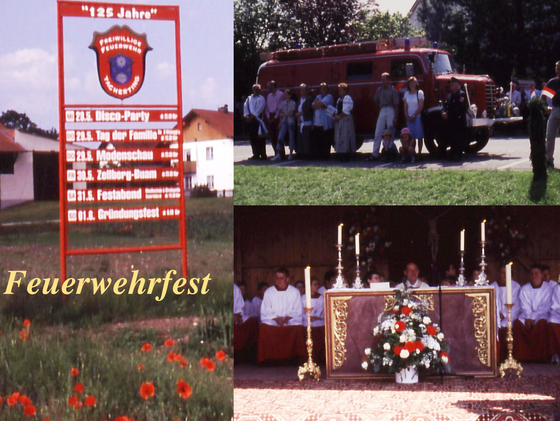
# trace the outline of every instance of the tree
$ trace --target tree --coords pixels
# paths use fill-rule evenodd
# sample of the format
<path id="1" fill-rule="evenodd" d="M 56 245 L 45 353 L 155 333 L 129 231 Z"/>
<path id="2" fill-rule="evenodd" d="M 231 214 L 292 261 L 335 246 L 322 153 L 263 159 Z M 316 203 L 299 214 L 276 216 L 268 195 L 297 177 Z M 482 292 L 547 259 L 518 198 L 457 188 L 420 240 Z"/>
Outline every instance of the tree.
<path id="1" fill-rule="evenodd" d="M 40 128 L 24 113 L 20 113 L 14 110 L 9 110 L 2 113 L 0 117 L 0 122 L 8 128 L 12 129 L 16 129 L 23 132 L 40 135 L 46 137 L 53 139 L 58 139 L 58 133 L 56 129 L 52 128 L 48 131 Z"/>
<path id="2" fill-rule="evenodd" d="M 356 37 L 358 41 L 373 40 L 378 40 L 392 38 L 397 38 L 421 36 L 425 35 L 424 31 L 418 29 L 413 26 L 409 18 L 403 16 L 399 13 L 391 14 L 389 12 L 381 13 L 377 11 L 372 11 L 364 15 L 362 20 L 356 26 Z"/>

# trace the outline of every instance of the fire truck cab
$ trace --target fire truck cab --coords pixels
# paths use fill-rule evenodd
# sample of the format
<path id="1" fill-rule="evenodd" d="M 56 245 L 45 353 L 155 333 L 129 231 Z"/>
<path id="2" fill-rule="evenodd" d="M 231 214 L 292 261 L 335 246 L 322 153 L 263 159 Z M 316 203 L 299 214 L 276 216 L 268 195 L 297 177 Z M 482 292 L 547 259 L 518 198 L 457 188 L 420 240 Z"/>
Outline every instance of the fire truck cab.
<path id="1" fill-rule="evenodd" d="M 458 73 L 452 57 L 448 52 L 438 49 L 435 43 L 432 48 L 420 47 L 429 44 L 425 38 L 408 38 L 311 48 L 279 51 L 261 56 L 266 61 L 260 66 L 256 80 L 262 87 L 262 93 L 266 95 L 268 82 L 274 80 L 280 90 L 288 88 L 296 91 L 301 83 L 306 83 L 311 90 L 318 91 L 319 83 L 328 83 L 330 93 L 337 99 L 337 85 L 342 82 L 347 83 L 354 103 L 354 117 L 357 136 L 360 140 L 360 148 L 364 138 L 373 138 L 379 111 L 374 101 L 375 92 L 381 85 L 381 73 L 389 72 L 392 84 L 402 96 L 407 88 L 406 81 L 411 76 L 415 76 L 425 95 L 424 107 L 429 113 L 424 121 L 425 145 L 431 154 L 437 153 L 438 138 L 442 136 L 441 108 L 450 91 L 448 84 L 450 78 L 454 76 L 461 81 L 462 89 L 468 93 L 471 110 L 469 121 L 467 152 L 476 153 L 485 147 L 491 134 L 492 125 L 497 121 L 505 123 L 519 121 L 520 117 L 496 119 L 497 91 L 494 81 L 487 75 L 470 75 Z M 404 110 L 401 100 L 399 128 L 405 125 Z"/>

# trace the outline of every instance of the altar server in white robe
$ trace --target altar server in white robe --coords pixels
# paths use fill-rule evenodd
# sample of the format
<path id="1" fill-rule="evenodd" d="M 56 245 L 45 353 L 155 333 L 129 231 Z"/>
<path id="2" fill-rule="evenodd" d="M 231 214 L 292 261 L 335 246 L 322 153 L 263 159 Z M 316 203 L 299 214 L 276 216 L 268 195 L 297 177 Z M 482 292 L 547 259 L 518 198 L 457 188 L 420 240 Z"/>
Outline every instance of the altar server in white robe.
<path id="1" fill-rule="evenodd" d="M 243 298 L 241 290 L 238 285 L 234 283 L 234 321 L 238 324 L 243 322 L 249 317 L 244 314 L 244 308 L 245 304 Z"/>
<path id="2" fill-rule="evenodd" d="M 498 276 L 496 281 L 494 281 L 491 285 L 495 290 L 497 312 L 498 342 L 498 356 L 500 360 L 504 360 L 506 358 L 507 348 L 506 337 L 507 339 L 507 326 L 508 322 L 506 302 L 506 271 L 505 266 L 501 266 L 497 272 Z M 521 286 L 516 281 L 512 280 L 512 301 L 513 305 L 512 310 L 512 322 L 517 319 L 521 308 L 519 297 Z"/>
<path id="3" fill-rule="evenodd" d="M 323 295 L 328 289 L 332 289 L 334 284 L 336 283 L 336 281 L 337 273 L 333 270 L 328 270 L 324 275 L 324 285 L 319 288 L 318 292 Z"/>
<path id="4" fill-rule="evenodd" d="M 549 354 L 552 358 L 552 362 L 558 362 L 560 353 L 560 286 L 554 281 L 549 281 L 548 283 L 553 286 L 552 303 L 549 318 L 548 329 L 549 333 L 548 337 L 549 341 Z"/>
<path id="5" fill-rule="evenodd" d="M 312 310 L 310 314 L 311 318 L 311 326 L 312 328 L 321 326 L 325 326 L 324 315 L 324 297 L 318 292 L 319 288 L 319 283 L 318 278 L 312 276 L 311 281 L 311 302 Z M 304 308 L 306 304 L 306 294 L 301 296 L 301 303 Z M 303 325 L 307 327 L 307 316 L 308 315 L 304 314 L 303 319 Z"/>
<path id="6" fill-rule="evenodd" d="M 264 282 L 260 282 L 257 286 L 257 295 L 253 298 L 252 303 L 253 314 L 259 321 L 260 323 L 261 317 L 261 310 L 262 300 L 265 292 L 268 288 L 269 287 L 268 283 L 263 281 Z"/>
<path id="7" fill-rule="evenodd" d="M 515 322 L 513 331 L 514 335 L 514 358 L 523 361 L 548 361 L 548 345 L 547 324 L 550 313 L 552 303 L 553 287 L 550 283 L 544 282 L 541 265 L 536 264 L 531 265 L 531 282 L 521 287 L 519 296 L 521 308 L 518 318 Z"/>
<path id="8" fill-rule="evenodd" d="M 304 359 L 306 355 L 305 336 L 305 329 L 302 324 L 304 311 L 301 302 L 301 296 L 298 290 L 289 284 L 289 271 L 285 268 L 279 268 L 276 274 L 275 285 L 266 290 L 261 307 L 261 323 L 259 331 L 259 337 L 257 362 L 262 363 L 266 361 L 286 361 L 295 359 L 300 360 Z"/>
<path id="9" fill-rule="evenodd" d="M 419 289 L 420 288 L 430 288 L 429 284 L 420 280 L 419 275 L 420 272 L 418 266 L 413 262 L 407 264 L 404 274 L 406 278 L 406 281 L 402 282 L 396 286 L 396 289 L 405 290 L 405 284 L 407 288 Z"/>

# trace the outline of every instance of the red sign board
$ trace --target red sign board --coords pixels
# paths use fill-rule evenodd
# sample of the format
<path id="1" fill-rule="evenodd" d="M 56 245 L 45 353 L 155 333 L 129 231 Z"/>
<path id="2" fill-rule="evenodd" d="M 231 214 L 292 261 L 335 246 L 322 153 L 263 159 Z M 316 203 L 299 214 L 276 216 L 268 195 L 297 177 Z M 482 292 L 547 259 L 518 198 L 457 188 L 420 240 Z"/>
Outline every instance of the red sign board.
<path id="1" fill-rule="evenodd" d="M 182 126 L 180 37 L 179 6 L 160 6 L 58 0 L 58 10 L 60 145 L 60 213 L 61 277 L 66 280 L 66 257 L 70 255 L 169 250 L 182 250 L 183 275 L 187 277 L 186 236 Z M 92 32 L 92 43 L 80 46 L 95 51 L 100 90 L 113 102 L 68 104 L 65 99 L 64 73 L 64 18 L 120 19 L 109 30 Z M 78 224 L 134 223 L 178 219 L 180 243 L 176 244 L 149 245 L 126 247 L 109 247 L 76 249 L 68 246 L 68 225 Z M 149 83 L 157 83 L 146 70 L 146 62 L 152 49 L 148 43 L 150 25 L 145 25 L 149 21 L 168 21 L 175 27 L 175 40 L 170 39 L 169 44 L 175 43 L 177 103 L 132 104 L 129 100 Z M 84 30 L 89 30 L 93 25 L 83 25 Z M 115 105 L 115 97 L 122 102 Z"/>

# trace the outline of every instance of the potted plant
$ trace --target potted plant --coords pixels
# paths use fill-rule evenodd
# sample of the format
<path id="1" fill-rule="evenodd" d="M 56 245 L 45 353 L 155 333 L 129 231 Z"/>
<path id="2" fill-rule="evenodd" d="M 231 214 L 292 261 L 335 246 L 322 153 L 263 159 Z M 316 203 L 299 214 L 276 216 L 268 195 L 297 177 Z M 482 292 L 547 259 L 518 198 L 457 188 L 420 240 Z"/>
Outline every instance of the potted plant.
<path id="1" fill-rule="evenodd" d="M 369 369 L 378 372 L 384 371 L 390 373 L 395 373 L 397 383 L 418 383 L 418 371 L 421 367 L 434 370 L 438 373 L 444 370 L 448 369 L 449 357 L 447 353 L 447 345 L 444 341 L 444 335 L 437 324 L 433 324 L 428 314 L 427 303 L 413 295 L 413 290 L 406 289 L 402 290 L 395 290 L 395 303 L 391 309 L 380 314 L 378 320 L 378 324 L 373 331 L 373 347 L 365 349 L 365 357 L 362 366 L 365 370 Z"/>

